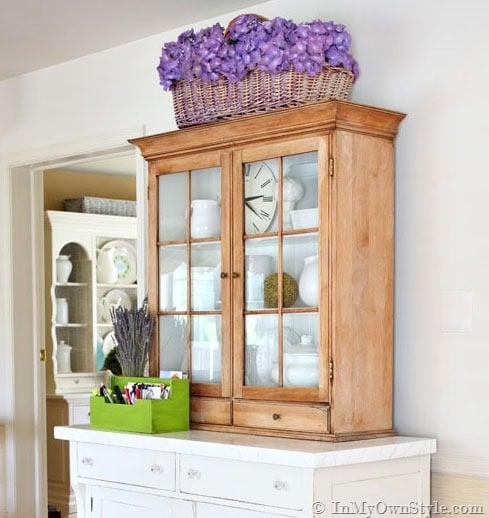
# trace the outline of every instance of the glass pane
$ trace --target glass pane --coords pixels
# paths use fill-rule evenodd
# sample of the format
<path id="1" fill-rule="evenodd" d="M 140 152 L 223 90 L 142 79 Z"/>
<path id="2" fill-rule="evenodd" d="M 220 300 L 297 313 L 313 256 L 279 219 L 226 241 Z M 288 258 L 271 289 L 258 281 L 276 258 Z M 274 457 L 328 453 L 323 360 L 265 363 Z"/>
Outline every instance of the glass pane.
<path id="1" fill-rule="evenodd" d="M 318 352 L 319 328 L 318 313 L 302 313 L 300 314 L 287 314 L 283 315 L 284 343 L 283 366 L 283 382 L 284 386 L 318 387 L 319 369 L 319 356 Z M 296 338 L 288 343 L 286 343 L 286 335 L 292 340 L 294 337 L 290 330 L 295 334 Z M 301 338 L 297 342 L 297 337 Z"/>
<path id="2" fill-rule="evenodd" d="M 159 306 L 161 311 L 185 311 L 187 308 L 187 250 L 185 246 L 180 245 L 176 246 L 164 246 L 160 247 L 159 256 Z"/>
<path id="3" fill-rule="evenodd" d="M 268 286 L 273 284 L 273 274 L 277 272 L 277 238 L 265 238 L 263 239 L 253 239 L 245 241 L 245 304 L 247 310 L 260 309 L 266 307 L 277 307 L 274 298 L 273 286 Z M 265 283 L 267 283 L 267 297 L 265 300 Z"/>
<path id="4" fill-rule="evenodd" d="M 283 230 L 318 227 L 318 153 L 315 151 L 306 153 L 284 157 L 283 162 L 283 169 L 284 173 L 283 182 Z"/>
<path id="5" fill-rule="evenodd" d="M 194 382 L 207 383 L 219 383 L 221 380 L 221 319 L 220 315 L 199 315 L 192 317 L 191 365 L 191 379 Z"/>
<path id="6" fill-rule="evenodd" d="M 159 318 L 160 370 L 168 370 L 188 372 L 187 365 L 187 317 L 184 315 L 175 315 L 171 316 L 160 316 Z"/>
<path id="7" fill-rule="evenodd" d="M 159 197 L 159 241 L 165 241 L 183 240 L 186 238 L 187 186 L 187 173 L 183 172 L 174 174 L 162 175 L 158 177 Z"/>
<path id="8" fill-rule="evenodd" d="M 278 365 L 278 315 L 247 315 L 245 318 L 245 384 L 250 385 L 273 386 L 277 384 L 277 380 L 272 377 Z"/>
<path id="9" fill-rule="evenodd" d="M 284 272 L 287 272 L 298 286 L 298 292 L 299 296 L 292 305 L 292 307 L 317 307 L 319 300 L 318 257 L 318 233 L 311 233 L 302 235 L 284 236 L 283 243 L 283 264 Z"/>
<path id="10" fill-rule="evenodd" d="M 279 168 L 279 163 L 278 159 L 254 162 L 244 164 L 243 168 L 244 182 L 244 211 L 245 233 L 250 234 L 262 233 L 276 229 L 277 195 L 277 176 Z"/>
<path id="11" fill-rule="evenodd" d="M 219 238 L 221 233 L 221 220 L 220 209 L 221 181 L 220 168 L 214 166 L 214 168 L 194 170 L 191 174 L 191 236 L 193 239 L 204 238 Z"/>
<path id="12" fill-rule="evenodd" d="M 220 242 L 216 243 L 210 243 L 192 244 L 191 249 L 191 302 L 192 310 L 205 311 L 221 309 L 221 281 L 220 277 L 221 267 L 221 247 Z"/>

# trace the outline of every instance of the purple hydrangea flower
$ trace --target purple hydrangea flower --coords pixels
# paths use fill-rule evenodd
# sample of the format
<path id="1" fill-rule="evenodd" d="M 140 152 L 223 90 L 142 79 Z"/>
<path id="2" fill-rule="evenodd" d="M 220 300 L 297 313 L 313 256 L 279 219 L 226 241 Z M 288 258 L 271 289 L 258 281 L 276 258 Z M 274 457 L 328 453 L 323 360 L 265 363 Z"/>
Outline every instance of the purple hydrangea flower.
<path id="1" fill-rule="evenodd" d="M 190 81 L 197 79 L 208 81 L 214 81 L 222 77 L 233 83 L 242 79 L 251 71 L 257 68 L 272 74 L 283 72 L 293 67 L 296 72 L 308 74 L 312 76 L 319 74 L 325 65 L 344 67 L 358 77 L 358 65 L 349 52 L 351 41 L 351 37 L 344 25 L 316 20 L 311 22 L 298 24 L 280 17 L 267 21 L 254 14 L 245 14 L 237 17 L 225 32 L 220 23 L 196 32 L 192 28 L 184 32 L 173 42 L 166 43 L 162 49 L 158 70 L 161 85 L 168 91 L 178 81 L 184 79 Z"/>

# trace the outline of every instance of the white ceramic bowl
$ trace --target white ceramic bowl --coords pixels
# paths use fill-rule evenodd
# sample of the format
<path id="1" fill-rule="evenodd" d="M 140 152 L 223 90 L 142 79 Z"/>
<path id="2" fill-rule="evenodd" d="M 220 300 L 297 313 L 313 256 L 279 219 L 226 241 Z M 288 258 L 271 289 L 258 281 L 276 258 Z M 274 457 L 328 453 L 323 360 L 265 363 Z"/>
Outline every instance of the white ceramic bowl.
<path id="1" fill-rule="evenodd" d="M 295 230 L 305 228 L 310 228 L 318 226 L 318 207 L 306 209 L 296 210 L 290 211 L 290 215 L 292 224 L 292 228 Z"/>

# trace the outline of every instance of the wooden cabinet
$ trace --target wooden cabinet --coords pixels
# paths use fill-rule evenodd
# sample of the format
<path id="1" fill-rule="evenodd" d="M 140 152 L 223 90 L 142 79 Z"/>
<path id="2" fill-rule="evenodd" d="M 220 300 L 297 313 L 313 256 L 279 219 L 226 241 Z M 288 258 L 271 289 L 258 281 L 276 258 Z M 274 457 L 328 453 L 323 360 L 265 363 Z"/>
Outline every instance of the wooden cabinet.
<path id="1" fill-rule="evenodd" d="M 133 140 L 149 163 L 149 297 L 151 309 L 158 314 L 157 342 L 151 362 L 151 370 L 188 370 L 192 383 L 192 426 L 198 428 L 327 440 L 343 440 L 392 434 L 393 263 L 394 157 L 393 141 L 403 114 L 344 102 L 329 102 L 196 127 Z"/>

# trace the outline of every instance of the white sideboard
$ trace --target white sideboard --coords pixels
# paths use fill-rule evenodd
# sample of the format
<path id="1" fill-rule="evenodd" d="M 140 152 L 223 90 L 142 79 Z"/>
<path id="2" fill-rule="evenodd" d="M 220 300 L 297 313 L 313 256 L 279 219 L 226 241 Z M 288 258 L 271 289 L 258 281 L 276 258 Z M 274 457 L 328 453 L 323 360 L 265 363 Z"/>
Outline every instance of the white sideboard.
<path id="1" fill-rule="evenodd" d="M 338 443 L 332 443 L 199 431 L 192 431 L 153 435 L 92 430 L 89 426 L 55 427 L 55 438 L 70 441 L 70 459 L 71 481 L 77 500 L 78 518 L 133 518 L 138 515 L 147 518 L 303 518 L 363 515 L 370 517 L 399 515 L 401 505 L 408 514 L 425 518 L 429 516 L 430 493 L 430 455 L 435 452 L 436 444 L 434 439 L 395 437 Z"/>

